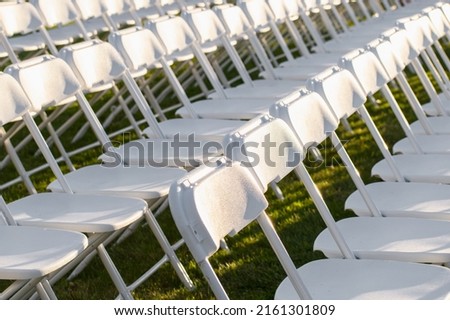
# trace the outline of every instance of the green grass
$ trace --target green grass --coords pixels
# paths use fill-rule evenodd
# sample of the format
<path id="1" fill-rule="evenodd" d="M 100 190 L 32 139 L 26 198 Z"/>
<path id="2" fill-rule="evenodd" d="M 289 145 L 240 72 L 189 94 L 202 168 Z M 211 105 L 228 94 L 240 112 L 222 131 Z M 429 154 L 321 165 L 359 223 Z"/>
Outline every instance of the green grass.
<path id="1" fill-rule="evenodd" d="M 232 299 L 272 299 L 278 284 L 285 278 L 285 274 L 257 224 L 253 223 L 235 237 L 226 239 L 230 250 L 222 250 L 212 258 L 212 263 L 226 290 Z M 285 196 L 285 200 L 278 200 L 270 190 L 266 195 L 270 204 L 267 211 L 296 265 L 300 266 L 315 259 L 324 258 L 321 253 L 313 251 L 312 245 L 316 237 L 325 227 L 311 199 L 300 181 L 291 173 L 279 185 Z M 196 286 L 195 290 L 189 291 L 182 285 L 172 268 L 167 264 L 160 269 L 148 280 L 133 292 L 136 299 L 214 299 L 213 295 L 187 248 L 182 245 L 177 254 Z M 317 184 L 334 216 L 337 220 L 354 215 L 343 209 L 345 200 L 355 189 L 351 180 L 332 147 L 330 141 L 325 141 L 321 146 L 322 152 L 327 161 L 321 165 L 308 164 L 309 171 Z M 148 227 L 144 225 L 123 242 L 108 248 L 112 258 L 126 281 L 132 282 L 162 257 L 162 251 Z M 70 281 L 64 279 L 55 284 L 55 292 L 60 299 L 114 299 L 117 294 L 116 290 L 99 260 L 95 258 L 79 276 Z M 349 119 L 353 131 L 349 132 L 340 127 L 337 134 L 346 142 L 345 146 L 365 182 L 368 183 L 377 180 L 370 176 L 370 169 L 382 157 L 367 129 L 358 116 L 354 115 Z M 378 107 L 367 103 L 369 111 L 389 146 L 404 136 L 387 104 L 377 95 L 380 99 Z M 167 211 L 157 218 L 165 233 L 172 243 L 176 242 L 180 237 L 169 212 Z M 99 162 L 96 158 L 101 151 L 97 148 L 74 157 L 73 161 L 77 167 Z M 1 191 L 7 201 L 12 201 L 26 195 L 26 190 L 21 183 Z M 43 161 L 42 157 L 34 157 L 35 148 L 31 145 L 19 153 L 27 168 Z M 47 184 L 54 178 L 47 170 L 32 177 L 38 191 L 44 192 Z M 0 183 L 4 183 L 16 175 L 13 168 L 10 166 L 2 170 Z M 406 104 L 406 99 L 395 92 L 410 122 L 416 118 Z M 76 111 L 75 106 L 57 120 L 63 123 Z M 414 76 L 410 76 L 411 82 L 418 94 L 423 91 Z M 78 129 L 76 125 L 64 137 L 66 144 Z M 24 139 L 25 133 L 20 133 L 12 139 L 15 144 Z M 85 143 L 94 139 L 91 131 L 80 143 Z M 119 120 L 112 129 L 118 129 L 122 124 Z"/>

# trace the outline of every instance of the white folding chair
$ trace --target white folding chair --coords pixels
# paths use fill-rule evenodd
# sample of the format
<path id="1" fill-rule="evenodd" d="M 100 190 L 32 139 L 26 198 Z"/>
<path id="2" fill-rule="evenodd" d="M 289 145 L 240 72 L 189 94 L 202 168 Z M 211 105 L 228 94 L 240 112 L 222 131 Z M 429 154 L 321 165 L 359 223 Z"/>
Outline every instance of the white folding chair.
<path id="1" fill-rule="evenodd" d="M 57 50 L 42 22 L 38 12 L 32 4 L 24 2 L 25 3 L 11 3 L 0 6 L 0 40 L 3 47 L 0 51 L 4 51 L 8 53 L 9 59 L 13 62 L 17 62 L 17 54 L 24 53 L 28 56 L 41 54 L 43 50 L 47 50 L 54 55 Z"/>
<path id="2" fill-rule="evenodd" d="M 53 42 L 57 46 L 63 46 L 72 43 L 77 40 L 82 39 L 86 40 L 94 36 L 92 33 L 88 34 L 78 16 L 78 13 L 71 0 L 56 1 L 54 0 L 35 0 L 30 1 L 38 10 Z"/>
<path id="3" fill-rule="evenodd" d="M 2 243 L 0 250 L 0 279 L 5 280 L 10 280 L 11 282 L 0 294 L 0 299 L 4 300 L 9 299 L 24 299 L 29 290 L 36 289 L 41 299 L 55 299 L 57 298 L 51 286 L 48 281 L 47 276 L 63 267 L 77 257 L 88 245 L 86 237 L 82 233 L 36 227 L 29 227 L 17 226 L 12 218 L 9 214 L 8 207 L 0 195 L 0 213 L 1 211 L 0 236 Z"/>
<path id="4" fill-rule="evenodd" d="M 4 24 L 3 31 L 5 32 L 0 32 L 0 42 L 7 50 L 9 60 L 16 63 L 22 58 L 26 59 L 33 55 L 37 55 L 46 50 L 50 51 L 52 54 L 56 54 L 57 50 L 55 45 L 43 23 L 36 8 L 29 3 L 11 3 L 0 7 L 0 22 Z M 67 164 L 69 170 L 73 170 L 74 167 L 68 155 L 66 154 L 57 134 L 51 124 L 45 112 L 42 112 L 38 115 L 44 120 L 40 127 L 48 129 L 55 144 L 62 156 L 62 160 Z M 10 161 L 17 157 L 16 153 L 32 139 L 29 135 L 18 145 L 13 148 L 8 141 L 6 147 L 9 155 L 3 159 L 1 165 L 3 167 Z M 31 182 L 28 173 L 16 163 L 20 177 L 24 181 L 27 188 L 30 193 L 35 193 L 36 191 Z M 11 16 L 21 17 L 10 22 Z M 21 53 L 28 52 L 24 58 Z"/>
<path id="5" fill-rule="evenodd" d="M 58 270 L 77 257 L 87 246 L 87 238 L 80 233 L 52 230 L 47 230 L 37 227 L 18 227 L 11 213 L 0 196 L 0 210 L 2 214 L 2 230 L 0 234 L 3 240 L 1 252 L 0 275 L 1 279 L 16 280 L 10 285 L 0 295 L 2 299 L 19 298 L 24 298 L 28 292 L 36 287 L 43 298 L 55 298 L 54 294 L 45 276 Z M 10 77 L 0 73 L 1 84 L 4 100 L 3 106 L 0 112 L 0 126 L 4 125 L 26 113 L 30 106 L 29 102 L 17 83 Z"/>
<path id="6" fill-rule="evenodd" d="M 218 299 L 229 299 L 228 295 L 214 271 L 208 259 L 218 250 L 220 241 L 223 237 L 236 234 L 251 222 L 256 220 L 259 224 L 288 275 L 287 279 L 280 285 L 275 296 L 276 299 L 402 299 L 442 299 L 447 297 L 450 284 L 448 268 L 410 263 L 382 260 L 326 259 L 309 263 L 296 270 L 294 265 L 265 212 L 267 204 L 259 184 L 248 168 L 239 163 L 223 160 L 214 167 L 203 166 L 190 172 L 187 179 L 183 179 L 172 186 L 170 193 L 170 203 L 175 221 L 193 256 Z M 416 290 L 410 290 L 412 285 Z"/>
<path id="7" fill-rule="evenodd" d="M 57 177 L 57 179 L 48 185 L 48 189 L 57 192 L 67 192 L 83 194 L 104 194 L 119 196 L 128 196 L 145 200 L 151 206 L 156 204 L 167 195 L 171 182 L 183 176 L 187 171 L 177 168 L 165 168 L 125 166 L 120 160 L 112 166 L 108 165 L 92 165 L 83 167 L 63 176 L 49 149 L 38 130 L 30 132 L 37 141 L 39 148 Z M 101 141 L 107 150 L 113 145 L 99 124 L 89 104 L 80 90 L 80 85 L 72 70 L 63 60 L 50 56 L 41 56 L 22 63 L 12 65 L 7 68 L 6 72 L 16 78 L 31 101 L 33 109 L 37 111 L 49 105 L 56 106 L 63 100 L 72 96 L 76 96 L 80 105 Z M 167 256 L 178 274 L 188 287 L 192 287 L 192 283 L 186 276 L 185 271 L 156 221 L 152 218 L 151 222 L 153 233 L 167 244 L 163 249 L 169 253 Z M 142 276 L 137 283 L 142 283 L 147 277 Z M 38 77 L 40 86 L 36 87 L 35 77 Z M 32 123 L 33 118 L 29 117 Z M 131 288 L 135 287 L 134 283 Z"/>

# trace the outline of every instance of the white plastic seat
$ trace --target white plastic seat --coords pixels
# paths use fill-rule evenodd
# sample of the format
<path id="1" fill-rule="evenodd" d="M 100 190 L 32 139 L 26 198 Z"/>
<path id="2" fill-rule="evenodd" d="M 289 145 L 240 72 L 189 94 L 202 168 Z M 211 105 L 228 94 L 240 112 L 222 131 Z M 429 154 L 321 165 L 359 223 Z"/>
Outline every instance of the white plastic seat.
<path id="1" fill-rule="evenodd" d="M 0 198 L 1 204 L 2 220 L 9 220 L 9 225 L 0 224 L 0 237 L 2 245 L 0 247 L 0 279 L 5 280 L 10 280 L 11 282 L 0 294 L 0 299 L 23 299 L 27 298 L 28 292 L 36 289 L 42 299 L 56 299 L 55 293 L 49 283 L 47 278 L 51 273 L 56 272 L 71 262 L 88 246 L 88 240 L 82 233 L 55 229 L 51 229 L 35 227 L 16 226 L 8 212 L 3 212 L 8 209 L 2 198 Z"/>
<path id="2" fill-rule="evenodd" d="M 383 216 L 388 217 L 416 217 L 426 219 L 450 220 L 450 201 L 448 200 L 450 195 L 450 188 L 446 185 L 431 183 L 419 183 L 377 182 L 366 185 L 366 187 L 373 201 Z M 359 191 L 355 191 L 346 199 L 345 208 L 352 211 L 359 216 L 371 216 L 372 214 L 363 196 Z"/>
<path id="3" fill-rule="evenodd" d="M 260 184 L 255 181 L 255 177 L 243 166 L 238 163 L 230 163 L 225 160 L 214 167 L 200 167 L 190 172 L 186 179 L 182 179 L 171 188 L 169 199 L 175 222 L 193 256 L 218 299 L 225 299 L 229 298 L 208 259 L 219 249 L 221 239 L 228 235 L 235 235 L 256 219 L 289 276 L 277 290 L 275 299 L 330 299 L 376 299 L 381 297 L 395 299 L 444 299 L 448 297 L 450 283 L 449 270 L 442 267 L 382 260 L 326 259 L 308 263 L 297 270 L 264 211 L 267 206 Z M 211 219 L 211 212 L 214 212 L 214 219 Z M 233 192 L 224 192 L 224 190 L 233 190 Z M 291 286 L 289 280 L 296 284 Z M 204 190 L 208 190 L 207 197 Z"/>
<path id="4" fill-rule="evenodd" d="M 437 266 L 392 261 L 327 259 L 310 262 L 298 269 L 298 273 L 309 289 L 312 299 L 327 300 L 418 300 L 448 299 L 448 290 L 447 285 L 448 279 L 447 270 Z M 289 281 L 285 279 L 278 288 L 275 295 L 275 300 L 293 300 L 298 298 Z"/>

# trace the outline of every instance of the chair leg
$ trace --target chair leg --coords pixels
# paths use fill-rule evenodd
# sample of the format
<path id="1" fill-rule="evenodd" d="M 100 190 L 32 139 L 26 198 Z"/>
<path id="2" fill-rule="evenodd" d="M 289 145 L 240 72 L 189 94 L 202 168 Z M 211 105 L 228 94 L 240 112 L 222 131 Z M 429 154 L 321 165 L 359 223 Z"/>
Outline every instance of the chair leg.
<path id="1" fill-rule="evenodd" d="M 309 300 L 311 297 L 308 291 L 306 286 L 303 282 L 299 276 L 296 268 L 291 258 L 287 252 L 284 246 L 274 228 L 269 218 L 264 211 L 258 218 L 257 220 L 278 258 L 300 298 Z"/>
<path id="2" fill-rule="evenodd" d="M 120 294 L 122 299 L 129 300 L 134 300 L 134 299 L 127 287 L 123 279 L 120 275 L 118 271 L 102 243 L 97 248 L 98 254 L 109 274 Z"/>
<path id="3" fill-rule="evenodd" d="M 144 215 L 150 228 L 157 239 L 161 247 L 167 256 L 175 271 L 180 279 L 187 288 L 191 290 L 195 287 L 192 281 L 181 263 L 176 255 L 174 250 L 170 244 L 168 240 L 164 234 L 156 219 L 150 211 L 146 211 Z"/>
<path id="4" fill-rule="evenodd" d="M 214 293 L 215 297 L 220 300 L 229 300 L 229 298 L 226 292 L 208 260 L 203 260 L 205 261 L 198 262 L 199 267 L 201 270 L 210 287 Z"/>

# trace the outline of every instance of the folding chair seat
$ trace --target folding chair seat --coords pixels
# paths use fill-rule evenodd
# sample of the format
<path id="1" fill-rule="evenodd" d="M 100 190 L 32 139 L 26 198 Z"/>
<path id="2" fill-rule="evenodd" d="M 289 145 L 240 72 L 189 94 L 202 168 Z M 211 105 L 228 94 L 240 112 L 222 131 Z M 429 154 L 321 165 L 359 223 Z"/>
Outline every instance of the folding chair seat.
<path id="1" fill-rule="evenodd" d="M 24 294 L 29 290 L 36 289 L 42 299 L 56 299 L 56 296 L 48 282 L 47 276 L 63 267 L 70 262 L 87 247 L 87 239 L 82 233 L 75 232 L 35 227 L 29 227 L 17 226 L 7 210 L 8 208 L 3 200 L 0 196 L 1 217 L 10 223 L 0 225 L 0 236 L 2 243 L 0 250 L 0 279 L 13 281 L 0 294 L 0 299 L 25 299 Z"/>
<path id="2" fill-rule="evenodd" d="M 95 250 L 99 255 L 122 298 L 132 298 L 130 291 L 135 289 L 137 285 L 127 287 L 122 278 L 105 249 L 106 244 L 132 224 L 145 218 L 167 255 L 161 262 L 171 261 L 181 279 L 188 287 L 193 287 L 184 270 L 175 256 L 169 243 L 163 234 L 145 201 L 134 198 L 126 198 L 120 195 L 97 194 L 93 190 L 75 194 L 57 164 L 32 118 L 28 112 L 31 105 L 17 82 L 10 76 L 3 73 L 1 78 L 6 100 L 9 104 L 5 106 L 3 115 L 10 116 L 22 109 L 23 119 L 47 160 L 60 185 L 65 193 L 52 193 L 34 194 L 11 203 L 11 215 L 20 225 L 62 229 L 81 232 L 89 234 L 89 249 L 80 254 L 73 262 L 56 275 L 52 275 L 51 282 L 58 280 Z M 71 75 L 72 79 L 62 83 L 62 87 L 70 91 L 77 87 Z M 16 77 L 24 76 L 23 72 L 17 72 Z M 30 86 L 32 80 L 27 78 L 28 83 Z M 55 79 L 61 79 L 54 73 Z M 35 99 L 33 107 L 37 107 Z M 94 178 L 96 173 L 91 170 Z M 70 69 L 67 65 L 65 72 Z M 86 180 L 87 185 L 92 183 Z M 32 76 L 29 72 L 26 76 Z M 51 92 L 56 96 L 56 92 Z M 25 108 L 20 103 L 25 104 Z M 55 63 L 52 67 L 56 68 Z M 170 181 L 166 182 L 170 185 Z"/>
<path id="3" fill-rule="evenodd" d="M 275 298 L 282 299 L 359 299 L 394 299 L 445 298 L 448 293 L 449 281 L 449 272 L 446 268 L 419 264 L 381 260 L 329 259 L 319 260 L 305 265 L 296 270 L 294 265 L 265 212 L 267 203 L 259 184 L 248 168 L 237 163 L 224 160 L 214 167 L 203 166 L 190 172 L 187 179 L 183 179 L 172 186 L 169 197 L 174 219 L 188 247 L 212 289 L 217 299 L 225 299 L 229 298 L 209 261 L 210 257 L 219 249 L 220 240 L 227 235 L 233 236 L 243 229 L 251 222 L 256 220 L 262 228 L 264 234 L 271 245 L 288 276 L 288 280 L 284 281 L 277 291 Z M 215 219 L 211 219 L 211 212 L 214 212 Z M 413 285 L 416 290 L 409 290 Z"/>
<path id="4" fill-rule="evenodd" d="M 86 40 L 94 36 L 92 33 L 88 34 L 78 16 L 78 13 L 71 0 L 56 1 L 54 0 L 35 0 L 30 1 L 38 10 L 52 40 L 56 46 L 63 46 L 72 43 L 77 40 L 82 39 Z"/>

